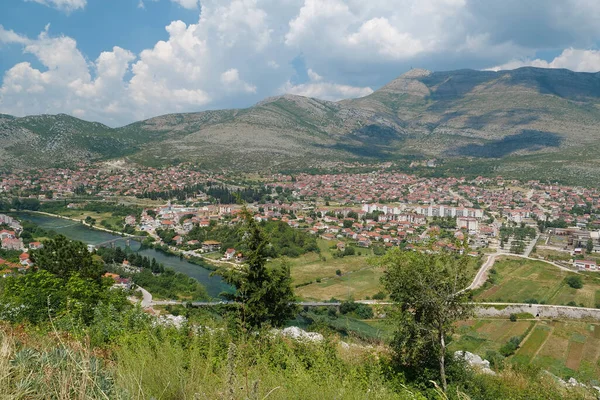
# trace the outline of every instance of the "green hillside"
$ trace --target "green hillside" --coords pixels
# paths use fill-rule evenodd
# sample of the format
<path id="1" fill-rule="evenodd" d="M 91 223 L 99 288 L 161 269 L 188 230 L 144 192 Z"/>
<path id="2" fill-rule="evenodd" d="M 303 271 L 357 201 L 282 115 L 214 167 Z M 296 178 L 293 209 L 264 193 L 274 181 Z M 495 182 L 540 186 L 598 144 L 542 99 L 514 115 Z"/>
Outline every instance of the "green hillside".
<path id="1" fill-rule="evenodd" d="M 442 72 L 411 70 L 368 96 L 362 98 L 333 102 L 291 95 L 269 98 L 249 108 L 237 110 L 222 110 L 160 116 L 118 128 L 111 128 L 64 115 L 47 115 L 16 118 L 0 114 L 1 158 L 3 164 L 12 166 L 57 164 L 88 160 L 127 157 L 144 164 L 157 165 L 183 161 L 199 162 L 207 167 L 253 170 L 327 167 L 331 161 L 363 161 L 400 160 L 417 157 L 436 157 L 448 170 L 527 177 L 546 176 L 555 179 L 594 179 L 600 176 L 597 168 L 598 126 L 600 122 L 600 75 L 565 70 L 528 68 L 500 72 L 465 70 Z"/>

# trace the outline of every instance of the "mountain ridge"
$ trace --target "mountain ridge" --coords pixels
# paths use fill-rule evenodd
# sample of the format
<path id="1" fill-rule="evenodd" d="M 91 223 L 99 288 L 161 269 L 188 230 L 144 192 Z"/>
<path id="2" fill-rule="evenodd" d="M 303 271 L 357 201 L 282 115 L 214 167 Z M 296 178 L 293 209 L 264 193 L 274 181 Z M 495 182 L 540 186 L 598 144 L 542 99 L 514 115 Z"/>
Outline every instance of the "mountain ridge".
<path id="1" fill-rule="evenodd" d="M 13 165 L 32 163 L 30 154 L 37 152 L 33 165 L 127 157 L 137 162 L 156 165 L 180 161 L 200 162 L 205 165 L 238 169 L 258 169 L 288 165 L 310 167 L 336 160 L 361 161 L 389 160 L 409 156 L 417 157 L 499 159 L 509 156 L 554 153 L 575 147 L 595 146 L 599 139 L 597 127 L 600 122 L 600 73 L 583 73 L 566 70 L 525 67 L 507 71 L 488 71 L 464 70 L 435 72 L 419 69 L 410 70 L 365 97 L 335 102 L 288 94 L 267 98 L 247 108 L 166 114 L 114 128 L 62 114 L 20 117 L 0 115 L 0 137 L 6 138 L 0 151 L 3 160 L 11 160 Z"/>

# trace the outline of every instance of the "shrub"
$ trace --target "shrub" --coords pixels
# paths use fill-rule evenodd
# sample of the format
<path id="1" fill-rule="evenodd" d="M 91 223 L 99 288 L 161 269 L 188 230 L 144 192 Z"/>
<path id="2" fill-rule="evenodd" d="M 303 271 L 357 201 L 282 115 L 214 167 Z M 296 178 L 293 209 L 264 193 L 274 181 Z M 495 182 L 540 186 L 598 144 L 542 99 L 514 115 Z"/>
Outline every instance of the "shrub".
<path id="1" fill-rule="evenodd" d="M 489 361 L 492 368 L 497 369 L 501 367 L 503 363 L 504 359 L 504 356 L 503 356 L 497 352 L 492 350 L 487 350 L 485 354 L 485 359 Z"/>
<path id="2" fill-rule="evenodd" d="M 341 270 L 339 269 L 338 268 L 335 272 L 337 276 L 341 276 L 342 274 Z"/>
<path id="3" fill-rule="evenodd" d="M 524 303 L 529 304 L 538 304 L 538 300 L 534 298 L 531 298 L 526 300 L 525 299 Z"/>
<path id="4" fill-rule="evenodd" d="M 340 307 L 340 313 L 345 315 L 346 314 L 352 314 L 361 319 L 369 319 L 373 318 L 374 314 L 372 308 L 366 304 L 362 304 L 350 301 L 346 302 L 343 302 Z"/>
<path id="5" fill-rule="evenodd" d="M 576 275 L 571 275 L 565 279 L 566 283 L 572 288 L 577 289 L 579 289 L 583 287 L 583 283 L 581 277 L 580 277 Z"/>
<path id="6" fill-rule="evenodd" d="M 518 318 L 516 314 L 512 313 L 511 313 L 509 317 L 510 321 L 512 322 L 516 322 Z"/>
<path id="7" fill-rule="evenodd" d="M 382 291 L 380 291 L 371 297 L 373 298 L 371 299 L 376 300 L 384 300 L 386 298 L 386 294 Z M 598 308 L 600 308 L 599 306 Z"/>
<path id="8" fill-rule="evenodd" d="M 577 305 L 578 304 L 574 301 L 570 301 L 566 304 L 567 306 L 576 307 Z"/>
<path id="9" fill-rule="evenodd" d="M 508 342 L 503 345 L 500 349 L 500 354 L 505 357 L 507 357 L 513 354 L 518 348 L 521 341 L 521 337 L 515 336 L 510 338 Z"/>

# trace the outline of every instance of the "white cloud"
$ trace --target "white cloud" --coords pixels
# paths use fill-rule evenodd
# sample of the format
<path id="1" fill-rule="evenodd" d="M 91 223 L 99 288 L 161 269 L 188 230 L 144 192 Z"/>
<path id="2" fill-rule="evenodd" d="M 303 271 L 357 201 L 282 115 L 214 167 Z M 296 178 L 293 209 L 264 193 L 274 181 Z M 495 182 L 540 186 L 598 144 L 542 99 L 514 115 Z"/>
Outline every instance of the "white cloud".
<path id="1" fill-rule="evenodd" d="M 190 10 L 197 9 L 199 6 L 199 0 L 170 0 L 173 2 L 178 4 L 182 7 Z"/>
<path id="2" fill-rule="evenodd" d="M 145 2 L 157 2 L 161 0 L 139 0 L 138 3 L 137 7 L 141 9 L 145 9 Z"/>
<path id="3" fill-rule="evenodd" d="M 317 73 L 310 68 L 307 70 L 307 74 L 311 82 L 312 81 L 320 81 L 323 79 L 322 76 Z"/>
<path id="4" fill-rule="evenodd" d="M 245 61 L 249 59 L 242 50 L 249 51 L 255 58 L 252 66 L 262 64 L 266 73 L 270 61 L 261 53 L 270 43 L 270 31 L 264 21 L 266 15 L 253 0 L 236 0 L 227 5 L 205 3 L 198 23 L 188 25 L 181 21 L 173 21 L 165 28 L 168 37 L 136 55 L 117 46 L 110 51 L 103 52 L 92 62 L 88 61 L 78 49 L 75 39 L 64 36 L 52 37 L 46 29 L 36 38 L 31 39 L 12 31 L 0 27 L 0 43 L 21 45 L 26 53 L 33 54 L 44 67 L 38 69 L 27 63 L 20 63 L 5 72 L 0 92 L 0 111 L 17 115 L 65 112 L 115 125 L 170 112 L 198 111 L 210 104 L 216 104 L 229 98 L 242 99 L 246 96 L 254 96 L 258 87 L 250 80 L 264 69 L 253 70 Z M 43 96 L 32 97 L 31 93 L 43 93 Z M 278 76 L 279 72 L 269 72 L 273 76 Z M 245 21 L 244 16 L 254 17 Z"/>
<path id="5" fill-rule="evenodd" d="M 348 42 L 351 46 L 355 46 L 359 48 L 363 51 L 367 51 L 373 47 L 381 56 L 393 59 L 405 59 L 413 56 L 423 51 L 425 46 L 417 39 L 413 38 L 410 34 L 400 32 L 394 27 L 390 23 L 385 17 L 371 19 L 362 24 L 357 32 L 349 35 Z"/>
<path id="6" fill-rule="evenodd" d="M 11 30 L 6 30 L 1 24 L 0 26 L 0 43 L 11 44 L 13 43 L 24 44 L 28 43 L 29 39 L 24 36 L 18 34 Z"/>
<path id="7" fill-rule="evenodd" d="M 256 86 L 248 84 L 240 79 L 238 69 L 229 69 L 221 74 L 221 81 L 226 88 L 234 90 L 238 90 L 246 92 L 252 93 L 256 92 Z"/>
<path id="8" fill-rule="evenodd" d="M 0 112 L 18 115 L 65 112 L 115 125 L 170 112 L 198 111 L 203 109 L 245 106 L 277 93 L 287 92 L 333 100 L 365 95 L 414 66 L 437 70 L 486 67 L 513 68 L 525 65 L 591 71 L 600 69 L 598 52 L 596 38 L 600 37 L 600 5 L 590 0 L 566 0 L 560 2 L 509 0 L 498 1 L 430 0 L 168 0 L 199 15 L 196 24 L 173 21 L 166 26 L 163 39 L 136 54 L 119 47 L 108 46 L 101 54 L 83 54 L 72 37 L 51 35 L 47 28 L 37 37 L 28 37 L 19 32 L 0 27 L 0 51 L 11 46 L 22 48 L 28 58 L 18 59 L 3 75 L 0 88 Z M 84 8 L 87 0 L 30 0 L 68 12 Z M 547 61 L 533 57 L 539 49 L 565 51 L 553 60 Z M 140 8 L 157 0 L 138 0 Z M 297 83 L 294 79 L 308 75 L 308 82 Z"/>
<path id="9" fill-rule="evenodd" d="M 363 97 L 374 92 L 370 87 L 358 87 L 340 84 L 324 81 L 322 76 L 318 74 L 311 69 L 307 71 L 309 77 L 309 81 L 305 83 L 295 85 L 288 81 L 285 85 L 280 88 L 280 93 L 287 93 L 309 97 L 313 97 L 325 100 L 335 101 L 348 98 L 352 98 Z"/>
<path id="10" fill-rule="evenodd" d="M 489 69 L 494 71 L 515 69 L 526 66 L 530 66 L 542 68 L 564 68 L 580 72 L 596 72 L 600 71 L 600 51 L 596 50 L 587 50 L 570 48 L 564 50 L 561 54 L 549 62 L 545 60 L 539 59 L 512 60 L 507 63 L 493 67 Z"/>
<path id="11" fill-rule="evenodd" d="M 86 4 L 87 4 L 87 0 L 24 0 L 26 1 L 33 2 L 57 9 L 65 12 L 69 13 L 76 10 L 85 8 Z"/>

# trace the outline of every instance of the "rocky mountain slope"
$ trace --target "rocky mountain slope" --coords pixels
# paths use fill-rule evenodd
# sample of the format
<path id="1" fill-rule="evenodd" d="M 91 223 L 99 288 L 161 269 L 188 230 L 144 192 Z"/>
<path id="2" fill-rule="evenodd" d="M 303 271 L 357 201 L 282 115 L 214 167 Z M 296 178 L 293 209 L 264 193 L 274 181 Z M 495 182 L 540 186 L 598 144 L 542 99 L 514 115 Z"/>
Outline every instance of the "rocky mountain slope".
<path id="1" fill-rule="evenodd" d="M 269 98 L 247 109 L 164 115 L 115 129 L 63 115 L 18 118 L 0 115 L 0 156 L 4 163 L 57 163 L 126 156 L 146 164 L 160 164 L 191 160 L 210 166 L 250 169 L 273 167 L 312 167 L 330 160 L 370 160 L 391 159 L 411 155 L 449 159 L 468 157 L 482 160 L 545 154 L 591 148 L 599 144 L 600 102 L 600 74 L 582 73 L 554 69 L 522 68 L 516 70 L 499 72 L 464 70 L 445 72 L 411 70 L 368 96 L 362 98 L 332 102 L 290 95 Z"/>

